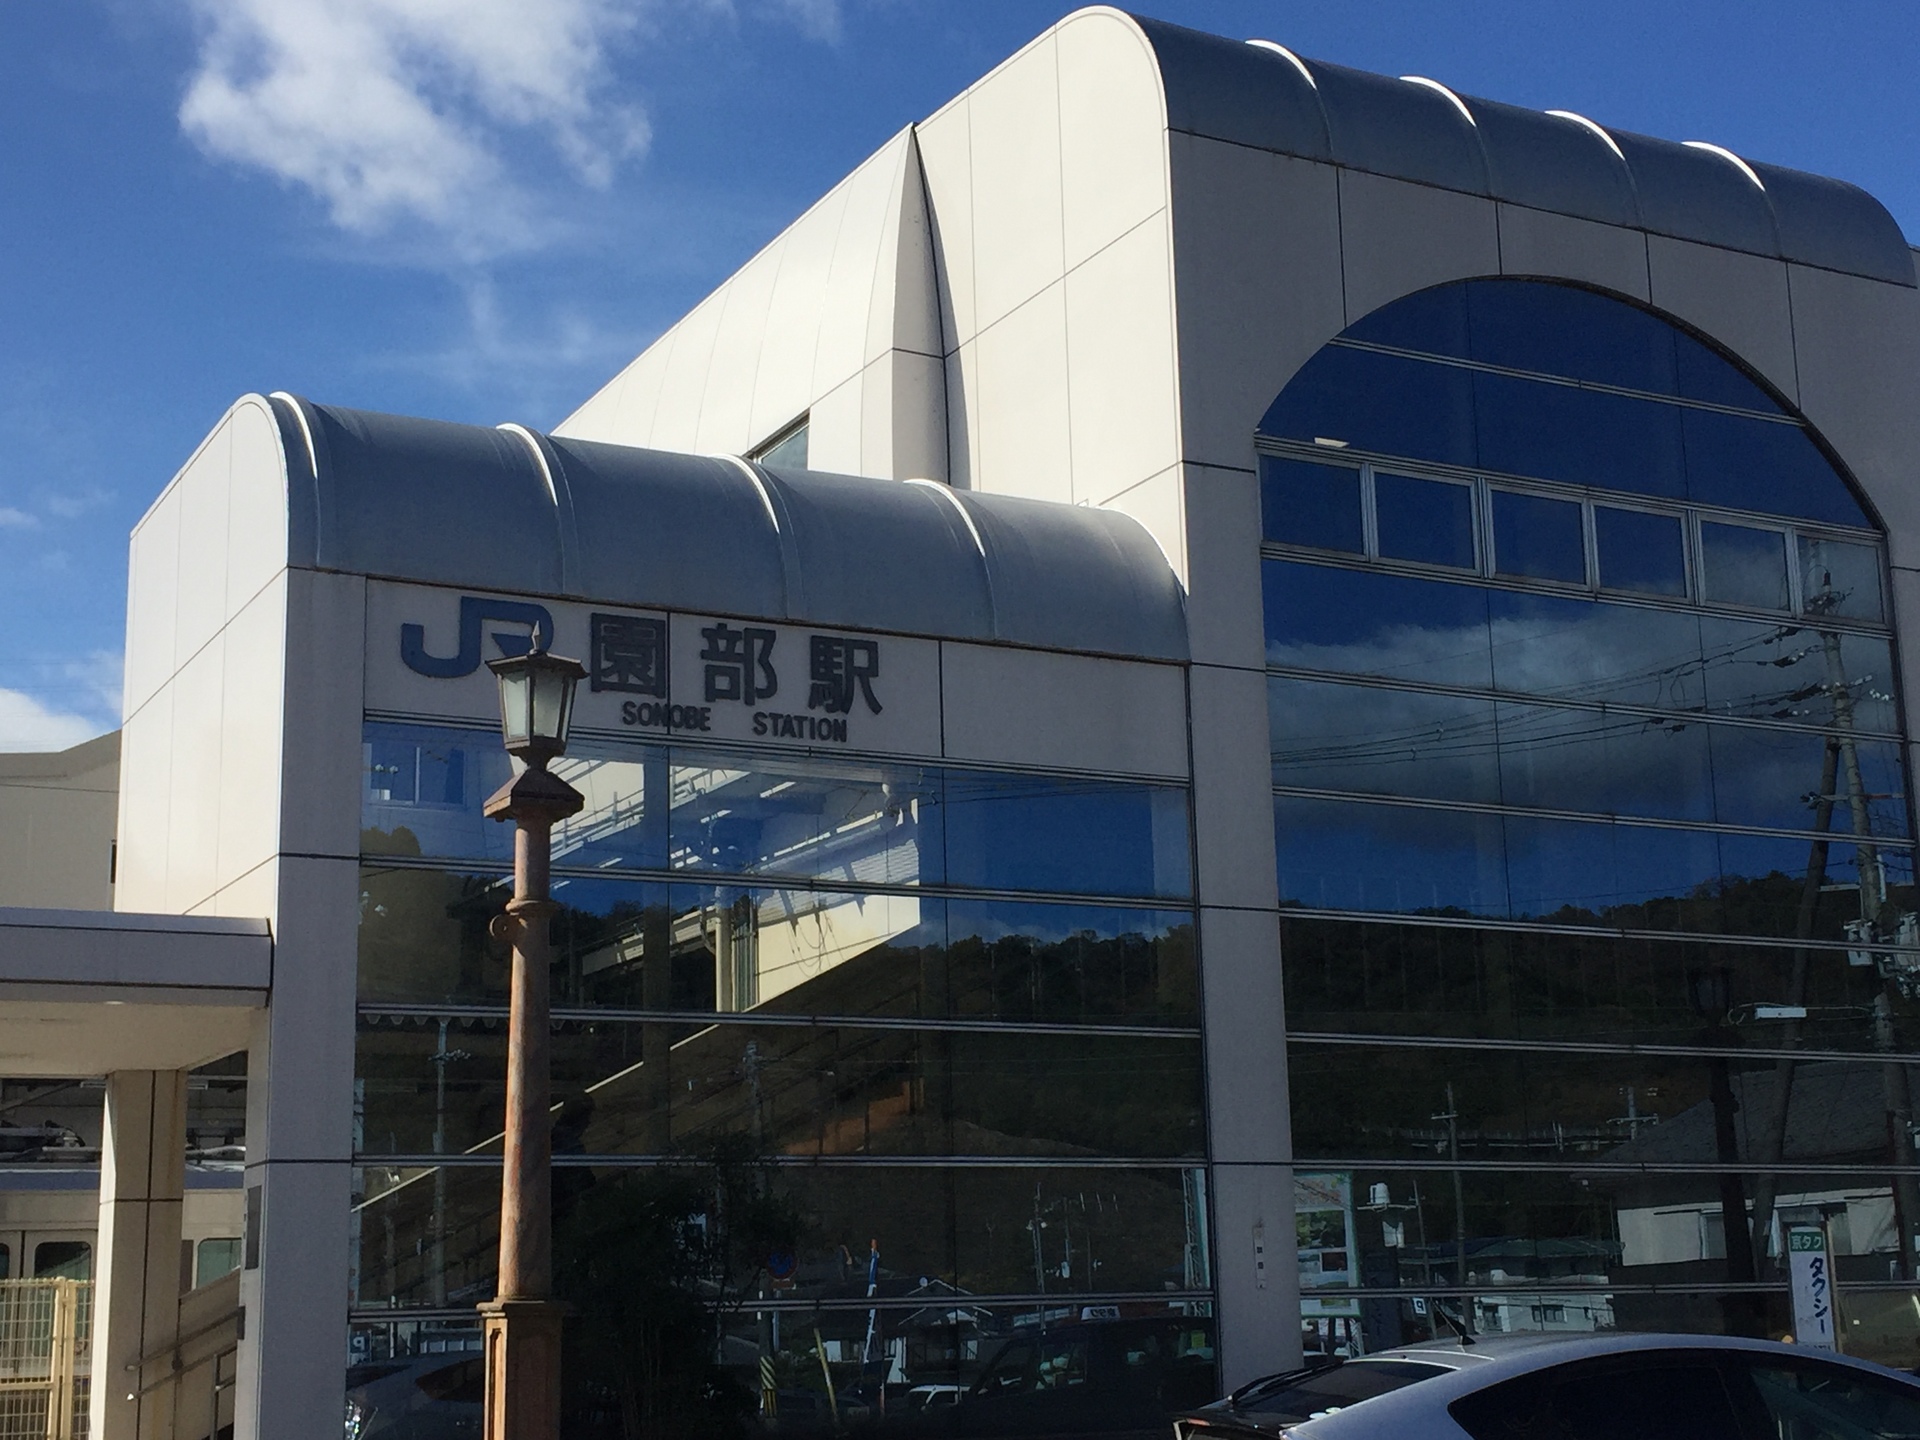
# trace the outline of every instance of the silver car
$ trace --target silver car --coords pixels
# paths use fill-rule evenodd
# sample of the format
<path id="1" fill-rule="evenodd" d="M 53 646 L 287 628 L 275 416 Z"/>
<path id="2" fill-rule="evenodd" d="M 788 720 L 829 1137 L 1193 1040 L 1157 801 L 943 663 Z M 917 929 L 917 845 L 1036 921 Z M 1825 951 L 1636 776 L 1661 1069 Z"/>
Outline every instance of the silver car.
<path id="1" fill-rule="evenodd" d="M 1349 1361 L 1333 1361 L 1253 1383 L 1175 1423 L 1175 1440 L 1361 1440 L 1767 1440 L 1920 1440 L 1920 1380 L 1867 1362 L 1772 1342 L 1708 1336 L 1615 1335 L 1572 1337 L 1516 1336 L 1416 1344 Z"/>

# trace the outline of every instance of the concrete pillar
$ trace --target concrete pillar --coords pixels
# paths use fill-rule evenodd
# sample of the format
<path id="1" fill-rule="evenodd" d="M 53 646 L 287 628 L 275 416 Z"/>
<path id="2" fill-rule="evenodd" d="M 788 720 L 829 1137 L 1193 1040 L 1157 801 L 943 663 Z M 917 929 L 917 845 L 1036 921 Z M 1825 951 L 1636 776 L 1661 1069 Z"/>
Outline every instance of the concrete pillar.
<path id="1" fill-rule="evenodd" d="M 172 1435 L 173 1386 L 165 1383 L 141 1395 L 142 1387 L 166 1372 L 165 1362 L 136 1369 L 139 1360 L 165 1350 L 177 1339 L 180 1292 L 187 1079 L 186 1071 L 117 1071 L 107 1077 L 95 1281 L 90 1429 L 92 1440 L 161 1440 Z"/>

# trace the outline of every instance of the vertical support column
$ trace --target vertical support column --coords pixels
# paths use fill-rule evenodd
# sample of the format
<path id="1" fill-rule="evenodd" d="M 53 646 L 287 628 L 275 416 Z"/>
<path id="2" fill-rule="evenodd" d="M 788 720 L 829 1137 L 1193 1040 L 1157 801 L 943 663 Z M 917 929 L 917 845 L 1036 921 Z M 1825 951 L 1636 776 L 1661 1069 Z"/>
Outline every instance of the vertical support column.
<path id="1" fill-rule="evenodd" d="M 1294 1219 L 1292 1154 L 1259 563 L 1260 514 L 1256 479 L 1252 473 L 1188 465 L 1185 474 L 1185 515 L 1191 585 L 1189 596 L 1189 703 L 1204 1035 L 1208 1066 L 1207 1086 L 1221 1382 L 1229 1388 L 1299 1363 L 1302 1349 Z"/>
<path id="2" fill-rule="evenodd" d="M 172 1385 L 166 1382 L 144 1391 L 152 1379 L 164 1373 L 164 1362 L 141 1369 L 139 1361 L 165 1349 L 178 1338 L 187 1079 L 185 1071 L 119 1071 L 107 1077 L 96 1266 L 89 1435 L 96 1440 L 144 1440 L 171 1435 Z"/>

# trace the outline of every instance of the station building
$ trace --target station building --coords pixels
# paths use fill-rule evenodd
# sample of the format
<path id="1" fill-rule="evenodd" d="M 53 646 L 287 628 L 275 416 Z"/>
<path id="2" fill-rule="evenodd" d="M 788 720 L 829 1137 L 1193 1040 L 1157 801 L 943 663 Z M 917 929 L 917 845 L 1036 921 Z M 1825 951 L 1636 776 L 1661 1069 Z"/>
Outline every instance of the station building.
<path id="1" fill-rule="evenodd" d="M 1781 1226 L 1818 1218 L 1833 1238 L 1849 1348 L 1907 1365 L 1920 1358 L 1920 1185 L 1911 1090 L 1920 980 L 1902 633 L 1920 585 L 1920 303 L 1914 254 L 1883 207 L 1856 188 L 1731 154 L 1330 65 L 1101 8 L 1077 12 L 877 152 L 551 433 L 368 414 L 282 394 L 240 399 L 134 531 L 114 905 L 129 916 L 211 917 L 231 958 L 270 923 L 270 975 L 208 990 L 250 1016 L 236 1434 L 316 1438 L 469 1343 L 495 1245 L 506 967 L 486 928 L 508 892 L 509 838 L 478 807 L 505 774 L 485 660 L 543 635 L 588 666 L 565 773 L 589 803 L 556 837 L 556 1245 L 583 1316 L 568 1358 L 615 1396 L 636 1355 L 696 1390 L 717 1369 L 901 1386 L 968 1382 L 1003 1354 L 1010 1394 L 1093 1369 L 1114 1333 L 1158 1400 L 1446 1329 L 1788 1329 Z"/>

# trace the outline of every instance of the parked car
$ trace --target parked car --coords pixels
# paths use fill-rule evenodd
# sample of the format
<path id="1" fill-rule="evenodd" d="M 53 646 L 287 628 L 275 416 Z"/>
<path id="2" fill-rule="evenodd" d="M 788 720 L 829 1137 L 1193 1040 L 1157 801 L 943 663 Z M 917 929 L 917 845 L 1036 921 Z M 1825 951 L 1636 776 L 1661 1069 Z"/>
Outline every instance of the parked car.
<path id="1" fill-rule="evenodd" d="M 1567 1337 L 1517 1336 L 1413 1345 L 1354 1360 L 1332 1360 L 1258 1381 L 1180 1419 L 1173 1429 L 1178 1440 L 1467 1440 L 1920 1440 L 1920 1379 L 1862 1361 L 1772 1342 L 1705 1336 L 1619 1335 Z"/>
<path id="2" fill-rule="evenodd" d="M 355 1365 L 347 1370 L 346 1440 L 467 1440 L 482 1434 L 484 1390 L 484 1359 L 475 1352 L 452 1352 L 421 1357 Z"/>
<path id="3" fill-rule="evenodd" d="M 951 1404 L 925 1405 L 915 1416 L 922 1433 L 959 1440 L 1005 1440 L 1029 1436 L 1164 1440 L 1172 1417 L 1186 1412 L 1215 1390 L 1213 1323 L 1210 1319 L 1167 1315 L 1056 1324 L 1010 1337 L 991 1355 L 980 1378 Z"/>

